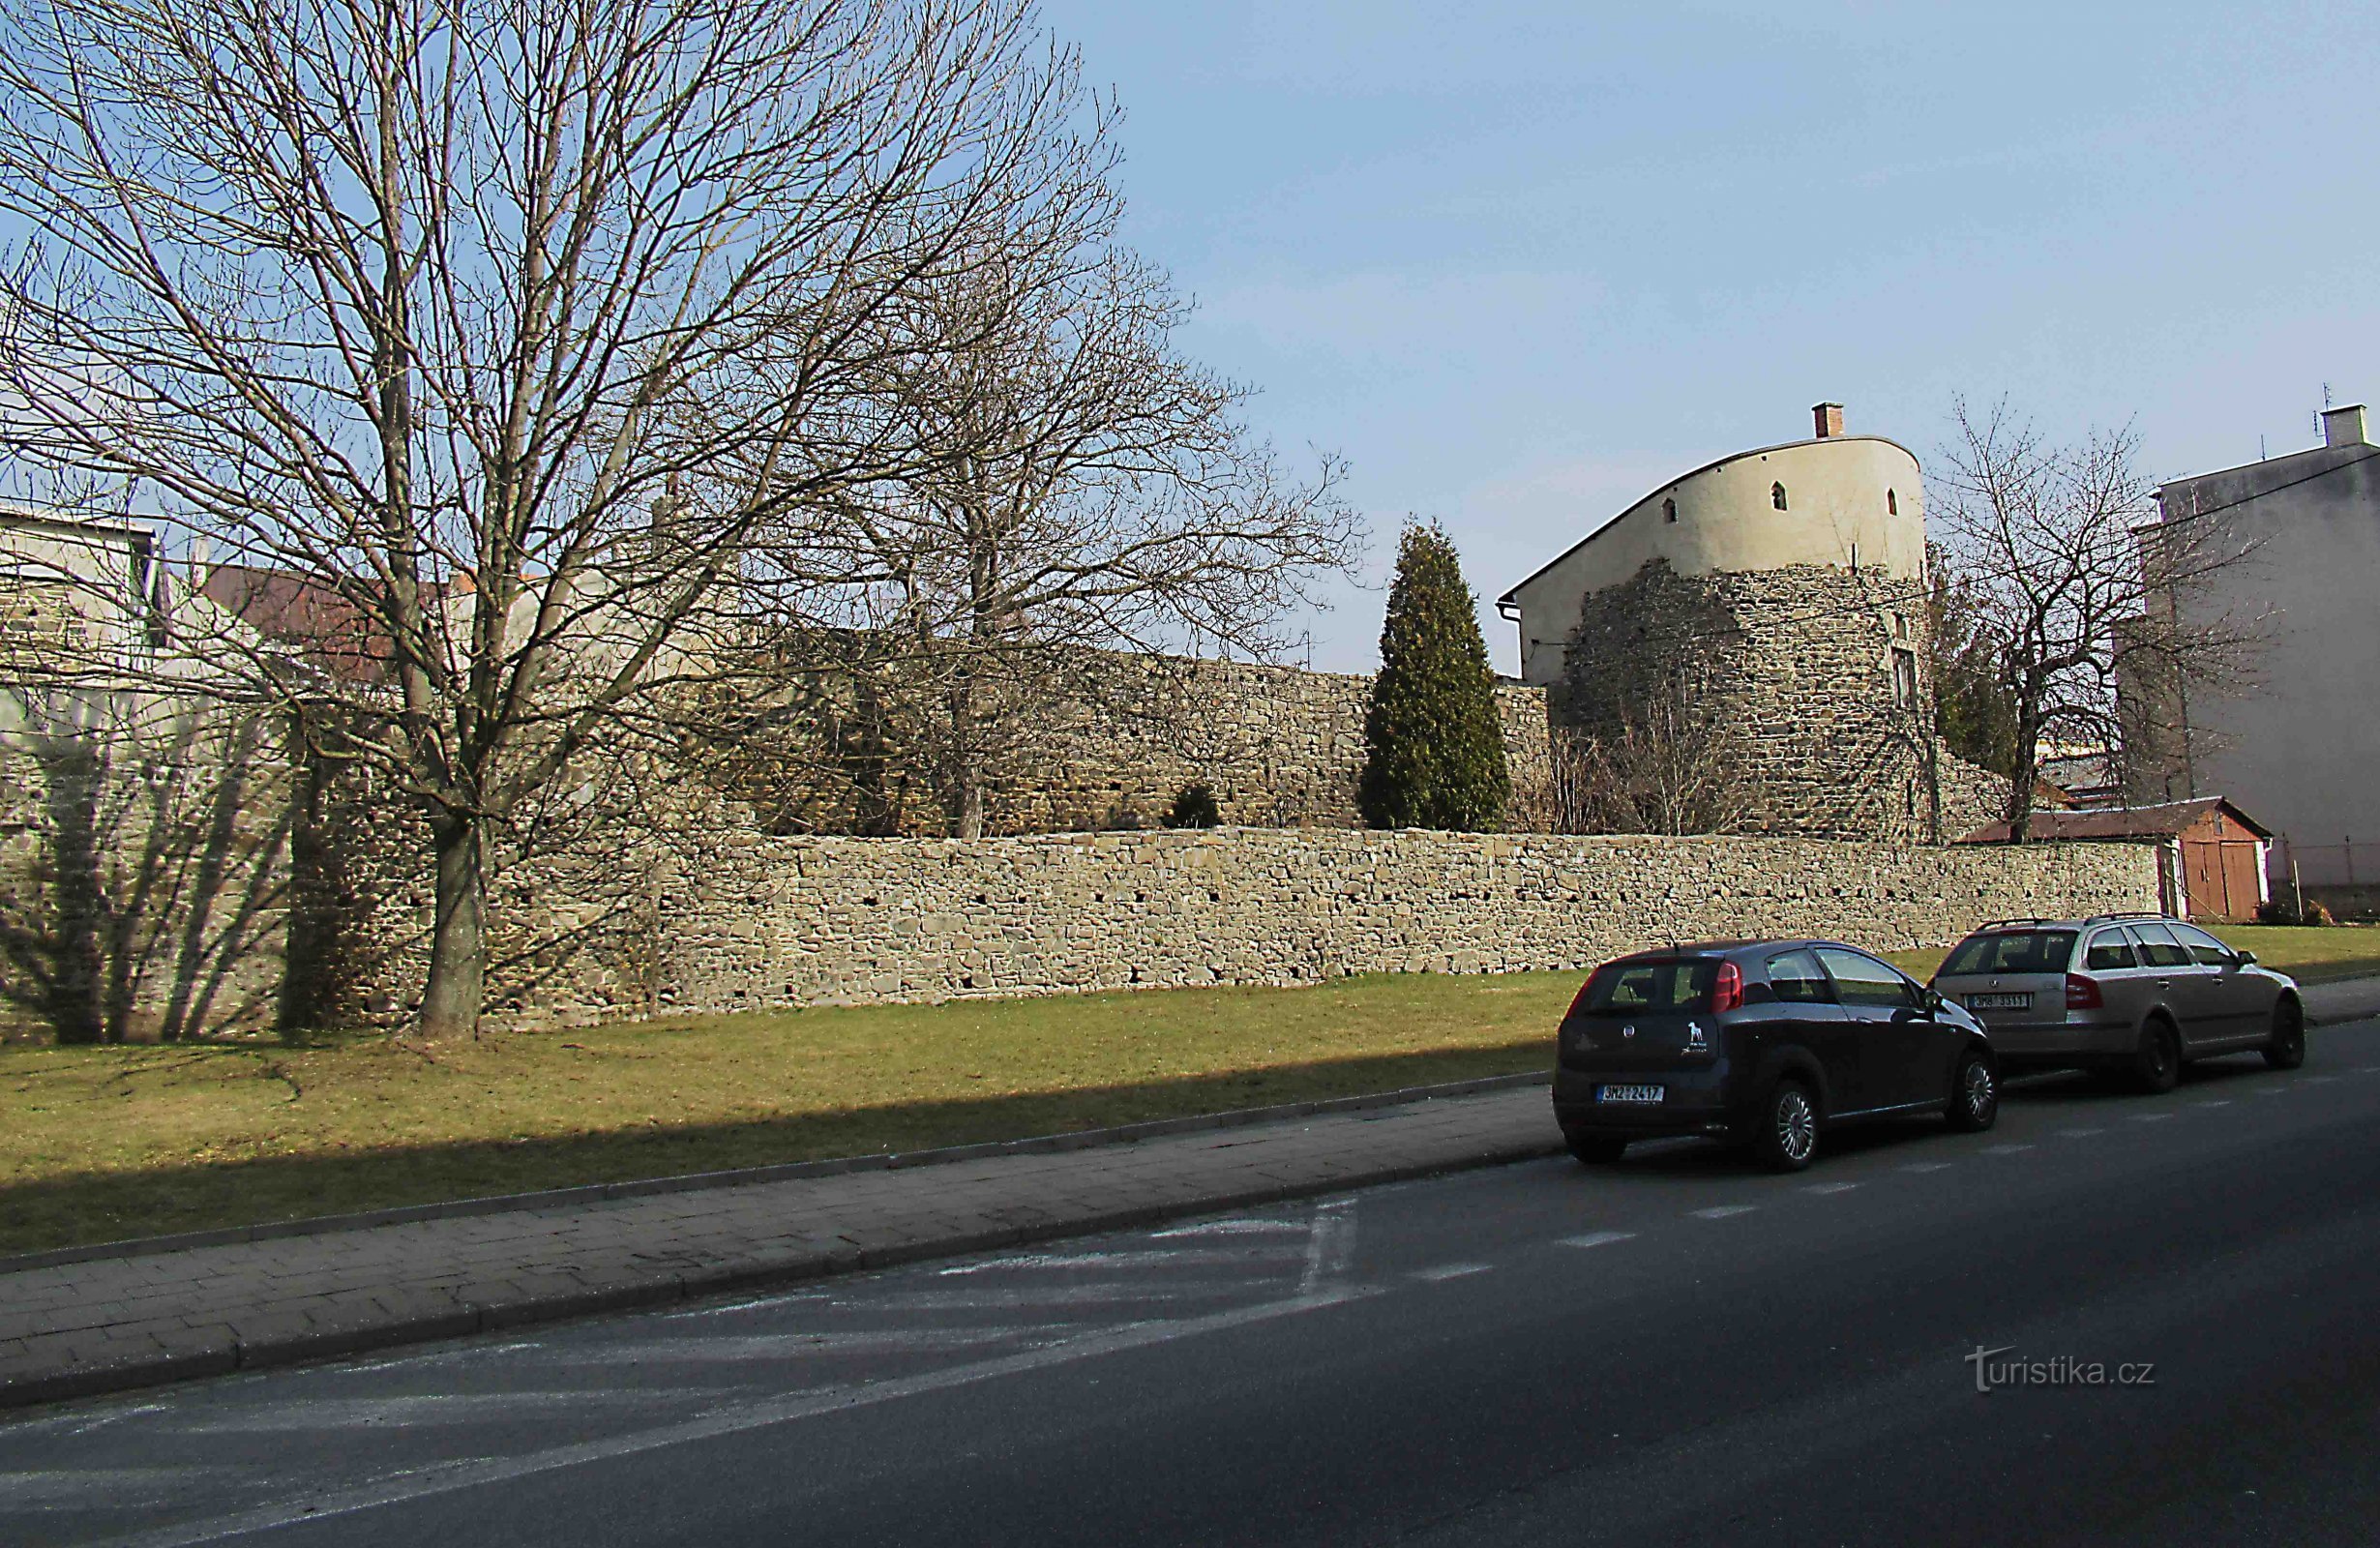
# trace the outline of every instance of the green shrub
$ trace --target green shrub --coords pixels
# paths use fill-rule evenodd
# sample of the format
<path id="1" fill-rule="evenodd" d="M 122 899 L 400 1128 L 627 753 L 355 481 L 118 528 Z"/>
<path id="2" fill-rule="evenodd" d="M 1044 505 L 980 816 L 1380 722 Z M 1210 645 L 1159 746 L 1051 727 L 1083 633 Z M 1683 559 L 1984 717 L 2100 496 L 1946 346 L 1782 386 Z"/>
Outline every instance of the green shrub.
<path id="1" fill-rule="evenodd" d="M 1493 672 L 1477 622 L 1475 599 L 1464 580 L 1456 551 L 1443 528 L 1415 523 L 1405 528 L 1381 640 L 1381 668 L 1373 681 L 1365 724 L 1366 757 L 1357 801 L 1367 823 L 1376 828 L 1419 827 L 1464 831 L 1486 830 L 1500 819 L 1509 796 L 1509 779 Z"/>
<path id="2" fill-rule="evenodd" d="M 1163 821 L 1166 827 L 1175 829 L 1195 828 L 1211 828 L 1221 824 L 1221 812 L 1211 788 L 1204 782 L 1194 782 L 1180 789 Z"/>
<path id="3" fill-rule="evenodd" d="M 2277 894 L 2258 907 L 2257 917 L 2259 923 L 2273 925 L 2326 927 L 2335 925 L 2336 921 L 2331 910 L 2318 899 L 2306 899 L 2302 909 L 2292 898 Z"/>

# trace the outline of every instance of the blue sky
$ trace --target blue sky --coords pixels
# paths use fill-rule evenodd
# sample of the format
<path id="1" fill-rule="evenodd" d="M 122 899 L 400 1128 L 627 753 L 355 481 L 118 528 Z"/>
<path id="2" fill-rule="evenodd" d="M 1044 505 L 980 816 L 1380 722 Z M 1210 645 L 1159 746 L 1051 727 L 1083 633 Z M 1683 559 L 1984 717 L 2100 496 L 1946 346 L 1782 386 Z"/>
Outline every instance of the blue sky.
<path id="1" fill-rule="evenodd" d="M 1371 577 L 1312 622 L 1314 666 L 1362 671 L 1375 664 L 1384 568 L 1406 512 L 1443 520 L 1462 550 L 1499 667 L 1513 668 L 1511 630 L 1491 614 L 1492 598 L 1659 481 L 1727 452 L 1807 434 L 1811 402 L 1843 401 L 1852 431 L 1889 434 L 1925 456 L 1942 441 L 1952 397 L 2008 398 L 2055 435 L 2135 420 L 2152 477 L 2206 470 L 2312 445 L 2325 382 L 2339 402 L 2380 399 L 2380 199 L 2372 15 L 2346 5 L 1934 5 L 1148 4 L 1044 0 L 1047 23 L 1083 48 L 1088 79 L 1121 94 L 1131 238 L 1202 303 L 1185 344 L 1210 366 L 1261 388 L 1254 421 L 1285 448 L 1332 447 L 1353 460 L 1353 495 L 1377 527 Z"/>

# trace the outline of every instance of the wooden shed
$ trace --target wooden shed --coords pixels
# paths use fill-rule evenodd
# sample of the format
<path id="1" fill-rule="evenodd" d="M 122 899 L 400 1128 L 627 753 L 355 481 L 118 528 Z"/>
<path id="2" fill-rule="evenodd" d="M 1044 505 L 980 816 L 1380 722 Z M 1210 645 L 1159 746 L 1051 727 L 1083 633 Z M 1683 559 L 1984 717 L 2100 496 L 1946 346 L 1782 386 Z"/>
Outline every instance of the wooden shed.
<path id="1" fill-rule="evenodd" d="M 2127 808 L 2035 811 L 2028 830 L 2031 840 L 2062 842 L 2126 841 L 2157 843 L 2160 850 L 2160 892 L 2164 910 L 2179 917 L 2227 923 L 2251 920 L 2269 894 L 2267 852 L 2272 834 L 2225 798 L 2218 796 Z M 1960 843 L 2006 843 L 2009 830 L 2005 819 L 1978 829 L 1960 839 Z"/>

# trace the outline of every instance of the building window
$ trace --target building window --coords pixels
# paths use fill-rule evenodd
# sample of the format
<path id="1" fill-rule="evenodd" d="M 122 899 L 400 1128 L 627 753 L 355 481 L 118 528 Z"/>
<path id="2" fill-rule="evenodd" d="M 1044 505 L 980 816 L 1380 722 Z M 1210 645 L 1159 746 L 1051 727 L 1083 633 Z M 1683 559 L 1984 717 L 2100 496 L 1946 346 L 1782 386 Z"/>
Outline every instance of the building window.
<path id="1" fill-rule="evenodd" d="M 1784 486 L 1780 482 L 1771 484 L 1771 499 L 1773 508 L 1778 511 L 1786 511 L 1788 507 L 1787 495 Z"/>
<path id="2" fill-rule="evenodd" d="M 1904 708 L 1914 707 L 1918 700 L 1918 677 L 1915 651 L 1897 647 L 1891 650 L 1891 665 L 1894 697 L 1897 704 Z"/>
<path id="3" fill-rule="evenodd" d="M 1889 515 L 1897 515 L 1897 501 L 1896 492 L 1889 487 L 1887 503 Z"/>
<path id="4" fill-rule="evenodd" d="M 1908 637 L 1908 628 L 1906 616 L 1895 612 L 1892 616 L 1892 622 L 1893 634 L 1896 639 L 1905 640 Z"/>
<path id="5" fill-rule="evenodd" d="M 1675 523 L 1678 520 L 1677 504 L 1674 498 L 1666 498 L 1663 504 L 1664 521 L 1669 523 Z"/>

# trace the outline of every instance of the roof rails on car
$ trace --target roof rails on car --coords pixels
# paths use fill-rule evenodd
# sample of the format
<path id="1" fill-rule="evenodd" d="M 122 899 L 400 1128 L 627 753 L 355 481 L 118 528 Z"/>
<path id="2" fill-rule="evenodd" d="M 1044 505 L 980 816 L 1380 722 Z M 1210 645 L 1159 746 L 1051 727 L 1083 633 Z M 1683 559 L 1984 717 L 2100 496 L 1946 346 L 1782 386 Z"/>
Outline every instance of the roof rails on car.
<path id="1" fill-rule="evenodd" d="M 2025 916 L 2000 919 L 1987 921 L 1976 928 L 1979 931 L 2017 927 L 2025 927 L 2040 925 L 2055 922 L 2043 916 Z"/>
<path id="2" fill-rule="evenodd" d="M 2093 920 L 2151 919 L 2162 920 L 2170 916 L 2158 910 L 2118 910 L 2100 913 L 2089 916 Z"/>

